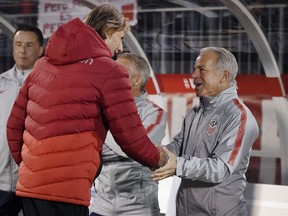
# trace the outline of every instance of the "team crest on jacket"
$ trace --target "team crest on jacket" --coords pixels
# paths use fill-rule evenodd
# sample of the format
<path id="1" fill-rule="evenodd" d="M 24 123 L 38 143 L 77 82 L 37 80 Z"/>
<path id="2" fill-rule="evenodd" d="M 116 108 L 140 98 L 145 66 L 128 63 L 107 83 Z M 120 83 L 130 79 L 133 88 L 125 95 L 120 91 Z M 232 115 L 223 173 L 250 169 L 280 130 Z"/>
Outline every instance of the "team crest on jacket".
<path id="1" fill-rule="evenodd" d="M 216 129 L 218 125 L 218 124 L 217 120 L 211 120 L 207 129 L 206 130 L 207 135 L 210 136 L 213 134 Z"/>

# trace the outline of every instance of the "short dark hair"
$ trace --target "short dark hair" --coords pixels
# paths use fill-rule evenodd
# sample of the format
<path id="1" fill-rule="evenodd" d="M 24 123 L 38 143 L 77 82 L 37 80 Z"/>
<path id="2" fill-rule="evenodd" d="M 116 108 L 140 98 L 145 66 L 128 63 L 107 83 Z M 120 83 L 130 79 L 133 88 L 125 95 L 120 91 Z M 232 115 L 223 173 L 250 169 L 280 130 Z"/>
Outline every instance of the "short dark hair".
<path id="1" fill-rule="evenodd" d="M 13 39 L 15 35 L 18 31 L 34 32 L 36 34 L 38 42 L 39 42 L 40 46 L 43 46 L 44 40 L 42 32 L 39 28 L 31 25 L 23 24 L 24 25 L 19 25 L 15 31 L 13 35 Z"/>

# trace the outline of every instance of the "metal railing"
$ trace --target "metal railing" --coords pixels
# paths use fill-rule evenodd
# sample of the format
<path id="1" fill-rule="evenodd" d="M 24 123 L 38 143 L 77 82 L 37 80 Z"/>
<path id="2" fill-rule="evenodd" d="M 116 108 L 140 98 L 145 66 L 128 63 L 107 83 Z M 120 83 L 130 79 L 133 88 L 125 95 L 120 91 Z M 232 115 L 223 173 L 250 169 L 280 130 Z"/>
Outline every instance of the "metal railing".
<path id="1" fill-rule="evenodd" d="M 235 55 L 239 63 L 239 74 L 264 74 L 264 70 L 258 54 L 245 29 L 227 8 L 223 6 L 203 7 L 196 7 L 190 7 L 143 9 L 139 8 L 138 12 L 138 22 L 136 26 L 132 27 L 133 34 L 139 42 L 147 56 L 155 73 L 159 74 L 180 73 L 178 74 L 190 73 L 193 71 L 194 63 L 200 49 L 205 46 L 219 46 L 224 47 L 232 51 Z M 283 4 L 255 5 L 247 5 L 247 7 L 252 14 L 264 33 L 276 59 L 279 69 L 281 73 L 288 73 L 288 63 L 284 61 L 288 56 L 288 3 Z M 37 25 L 37 12 L 27 14 L 1 14 L 1 16 L 14 26 L 23 23 L 28 23 Z M 12 60 L 5 57 L 10 48 L 12 57 L 12 49 L 7 44 L 12 42 L 0 32 L 0 41 L 1 67 L 6 68 L 10 68 Z"/>
<path id="2" fill-rule="evenodd" d="M 180 8 L 166 8 L 143 10 L 138 10 L 138 24 L 132 30 L 148 56 L 155 73 L 189 73 L 193 71 L 194 61 L 200 49 L 205 46 L 219 46 L 224 47 L 232 51 L 235 55 L 239 63 L 239 73 L 246 74 L 265 74 L 258 54 L 245 29 L 226 7 L 220 6 L 214 7 Z M 288 54 L 288 25 L 287 18 L 288 8 L 288 4 L 254 5 L 247 6 L 265 35 L 276 59 L 281 73 L 288 73 L 288 65 L 284 61 Z"/>

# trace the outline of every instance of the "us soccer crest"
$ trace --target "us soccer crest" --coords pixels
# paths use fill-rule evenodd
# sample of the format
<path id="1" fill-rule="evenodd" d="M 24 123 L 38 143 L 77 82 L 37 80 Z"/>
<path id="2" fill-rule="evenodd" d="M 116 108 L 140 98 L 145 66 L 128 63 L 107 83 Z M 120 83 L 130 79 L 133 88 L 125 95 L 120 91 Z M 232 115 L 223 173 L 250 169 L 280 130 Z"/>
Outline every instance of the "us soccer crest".
<path id="1" fill-rule="evenodd" d="M 217 120 L 211 120 L 207 129 L 206 130 L 207 135 L 210 136 L 214 133 L 218 125 L 218 124 Z"/>

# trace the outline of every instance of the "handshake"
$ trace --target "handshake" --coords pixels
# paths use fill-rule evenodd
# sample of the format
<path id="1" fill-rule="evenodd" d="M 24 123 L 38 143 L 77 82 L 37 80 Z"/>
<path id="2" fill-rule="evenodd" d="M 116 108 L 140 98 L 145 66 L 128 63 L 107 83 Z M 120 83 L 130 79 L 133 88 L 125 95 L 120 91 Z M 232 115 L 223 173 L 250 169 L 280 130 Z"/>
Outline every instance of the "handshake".
<path id="1" fill-rule="evenodd" d="M 158 146 L 158 149 L 160 153 L 160 158 L 158 162 L 157 166 L 154 170 L 154 172 L 152 175 L 153 180 L 157 180 L 158 181 L 168 177 L 176 174 L 176 165 L 177 163 L 176 156 L 172 153 L 166 148 L 162 146 Z"/>

